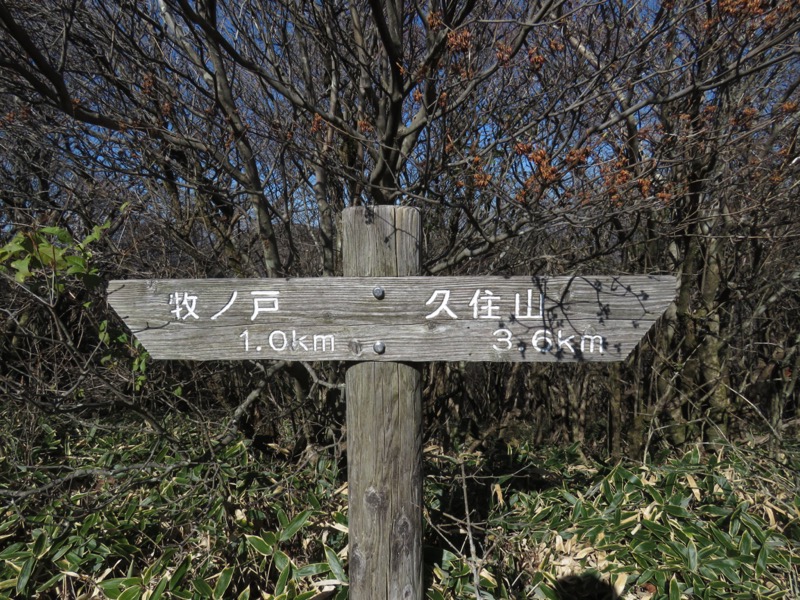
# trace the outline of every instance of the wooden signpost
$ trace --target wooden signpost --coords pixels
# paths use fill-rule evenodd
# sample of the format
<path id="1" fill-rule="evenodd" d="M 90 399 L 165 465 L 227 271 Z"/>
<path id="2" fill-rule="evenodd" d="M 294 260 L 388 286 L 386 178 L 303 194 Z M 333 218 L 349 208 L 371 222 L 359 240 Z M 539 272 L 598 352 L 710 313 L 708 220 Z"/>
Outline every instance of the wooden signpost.
<path id="1" fill-rule="evenodd" d="M 356 362 L 346 373 L 349 492 L 350 597 L 356 600 L 423 599 L 422 569 L 421 374 L 415 363 L 438 361 L 562 362 L 617 361 L 625 359 L 675 297 L 675 277 L 666 276 L 475 277 L 419 277 L 421 226 L 418 212 L 408 207 L 347 208 L 343 214 L 343 277 L 322 279 L 118 280 L 109 282 L 108 301 L 154 359 L 215 360 L 270 359 L 310 361 L 339 360 Z"/>
<path id="2" fill-rule="evenodd" d="M 112 281 L 109 287 L 111 303 L 154 358 L 204 360 L 253 359 L 435 362 L 440 361 L 612 361 L 624 359 L 672 299 L 675 281 L 670 277 L 643 276 L 607 277 L 400 277 L 350 277 L 322 279 Z"/>

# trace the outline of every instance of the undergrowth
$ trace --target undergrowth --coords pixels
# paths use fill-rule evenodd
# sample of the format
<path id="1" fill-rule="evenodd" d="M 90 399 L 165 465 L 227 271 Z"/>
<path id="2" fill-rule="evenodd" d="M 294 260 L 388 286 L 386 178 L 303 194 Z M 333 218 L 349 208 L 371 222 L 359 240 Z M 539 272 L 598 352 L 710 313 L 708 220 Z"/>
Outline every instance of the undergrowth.
<path id="1" fill-rule="evenodd" d="M 676 600 L 682 598 L 768 599 L 799 598 L 800 534 L 800 499 L 798 495 L 797 454 L 793 464 L 780 464 L 749 450 L 728 448 L 703 457 L 697 449 L 660 465 L 617 464 L 609 466 L 589 461 L 572 449 L 540 457 L 537 490 L 514 484 L 514 477 L 497 479 L 489 487 L 493 504 L 480 535 L 484 552 L 447 554 L 442 566 L 435 567 L 436 578 L 429 594 L 433 599 L 475 597 L 475 570 L 466 567 L 477 563 L 481 576 L 478 583 L 484 598 L 572 598 L 567 592 L 557 590 L 578 578 L 584 583 L 586 598 L 661 599 Z"/>
<path id="2" fill-rule="evenodd" d="M 800 453 L 787 451 L 780 463 L 752 450 L 729 448 L 702 455 L 697 449 L 659 465 L 605 464 L 587 459 L 575 448 L 544 452 L 517 448 L 500 457 L 478 454 L 448 455 L 433 447 L 426 449 L 426 585 L 428 598 L 567 598 L 569 584 L 605 590 L 609 599 L 797 598 L 800 563 L 800 502 L 796 474 Z M 272 454 L 256 453 L 245 439 L 200 460 L 185 457 L 148 432 L 117 434 L 107 431 L 78 436 L 42 426 L 37 453 L 19 456 L 13 443 L 6 440 L 0 460 L 0 484 L 6 489 L 0 516 L 0 598 L 111 598 L 119 600 L 177 598 L 250 598 L 315 599 L 347 597 L 347 487 L 336 461 L 322 451 L 293 458 L 277 446 Z"/>

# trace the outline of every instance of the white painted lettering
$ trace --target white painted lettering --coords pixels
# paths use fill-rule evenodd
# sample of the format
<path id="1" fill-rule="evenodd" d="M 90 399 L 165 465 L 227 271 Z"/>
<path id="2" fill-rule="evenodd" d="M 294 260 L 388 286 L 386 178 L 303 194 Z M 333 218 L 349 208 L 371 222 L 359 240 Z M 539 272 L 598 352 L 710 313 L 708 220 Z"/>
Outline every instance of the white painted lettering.
<path id="1" fill-rule="evenodd" d="M 333 335 L 330 334 L 326 335 L 314 335 L 313 340 L 313 345 L 314 351 L 318 351 L 318 342 L 321 346 L 321 351 L 324 352 L 326 351 L 327 343 L 330 342 L 330 351 L 334 351 L 334 346 L 335 340 Z"/>
<path id="2" fill-rule="evenodd" d="M 311 334 L 301 335 L 295 330 L 291 330 L 291 340 L 290 340 L 288 331 L 276 330 L 272 330 L 267 337 L 267 342 L 272 351 L 280 353 L 290 350 L 297 352 L 312 352 L 311 341 L 308 339 Z M 335 350 L 335 336 L 332 334 L 318 334 L 313 336 L 313 351 L 332 352 Z M 249 331 L 246 328 L 239 336 L 244 342 L 244 348 L 245 352 L 249 352 L 251 348 Z M 254 348 L 257 352 L 261 352 L 262 346 L 254 346 Z"/>
<path id="3" fill-rule="evenodd" d="M 239 291 L 234 291 L 231 296 L 227 304 L 218 312 L 211 317 L 211 320 L 215 320 L 224 313 L 232 306 L 236 299 Z"/>
<path id="4" fill-rule="evenodd" d="M 285 350 L 288 344 L 288 340 L 286 334 L 282 331 L 276 330 L 271 332 L 268 339 L 268 343 L 273 350 L 277 352 L 281 352 Z M 282 344 L 279 348 L 275 343 L 273 339 L 279 336 L 282 337 Z"/>
<path id="5" fill-rule="evenodd" d="M 278 291 L 254 291 L 250 293 L 253 297 L 253 312 L 251 316 L 251 321 L 255 320 L 258 315 L 263 312 L 276 312 L 279 310 Z"/>
<path id="6" fill-rule="evenodd" d="M 189 317 L 196 319 L 200 319 L 196 312 L 196 305 L 198 300 L 198 296 L 190 294 L 186 292 L 176 292 L 169 295 L 169 303 L 175 306 L 175 308 L 169 312 L 175 315 L 176 319 L 181 320 L 185 320 Z M 184 310 L 186 311 L 184 315 Z"/>
<path id="7" fill-rule="evenodd" d="M 444 312 L 453 319 L 458 319 L 457 315 L 447 306 L 450 298 L 450 290 L 435 290 L 432 295 L 426 303 L 426 306 L 433 304 L 438 296 L 442 296 L 441 302 L 438 308 L 433 312 L 426 316 L 426 319 L 431 319 L 437 317 L 440 313 Z"/>
<path id="8" fill-rule="evenodd" d="M 572 335 L 562 340 L 562 330 L 558 330 L 557 336 L 558 340 L 558 350 L 561 351 L 565 347 L 574 354 L 575 350 L 570 341 L 576 336 Z"/>
<path id="9" fill-rule="evenodd" d="M 553 345 L 553 340 L 552 333 L 548 330 L 542 329 L 535 332 L 532 338 L 532 343 L 533 347 L 542 353 L 546 353 L 552 349 Z"/>
<path id="10" fill-rule="evenodd" d="M 581 352 L 586 352 L 586 342 L 589 341 L 589 353 L 594 353 L 595 342 L 597 342 L 600 355 L 604 353 L 604 341 L 602 336 L 598 335 L 583 335 L 581 339 Z"/>
<path id="11" fill-rule="evenodd" d="M 495 344 L 493 344 L 493 348 L 498 351 L 507 351 L 512 349 L 512 332 L 508 329 L 502 328 L 504 329 L 499 329 L 493 332 L 493 334 L 497 339 L 497 343 L 504 343 L 508 346 L 504 348 L 499 347 Z"/>
<path id="12" fill-rule="evenodd" d="M 304 342 L 307 336 L 305 335 L 298 337 L 295 330 L 292 330 L 292 340 L 291 349 L 296 351 L 302 348 L 303 351 L 308 351 L 309 349 Z"/>
<path id="13" fill-rule="evenodd" d="M 516 292 L 515 311 L 515 316 L 517 320 L 534 319 L 543 319 L 544 293 L 539 293 L 538 314 L 533 314 L 533 289 L 527 289 L 527 302 L 523 312 L 521 309 L 520 294 Z"/>
<path id="14" fill-rule="evenodd" d="M 469 304 L 473 309 L 473 319 L 501 319 L 497 312 L 500 308 L 493 303 L 499 301 L 499 297 L 494 295 L 490 290 L 484 290 L 484 295 L 480 296 L 480 290 L 476 290 Z"/>

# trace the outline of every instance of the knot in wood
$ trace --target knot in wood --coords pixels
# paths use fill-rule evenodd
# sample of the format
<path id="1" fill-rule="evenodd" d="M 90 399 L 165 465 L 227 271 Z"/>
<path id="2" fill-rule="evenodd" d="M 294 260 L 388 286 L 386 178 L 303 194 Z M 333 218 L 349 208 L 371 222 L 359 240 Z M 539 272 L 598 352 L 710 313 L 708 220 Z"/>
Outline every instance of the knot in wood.
<path id="1" fill-rule="evenodd" d="M 359 582 L 364 579 L 366 564 L 364 555 L 360 548 L 355 547 L 352 552 L 350 562 L 349 574 L 351 582 Z"/>
<path id="2" fill-rule="evenodd" d="M 395 532 L 398 538 L 404 542 L 404 543 L 408 541 L 412 534 L 412 527 L 410 521 L 407 516 L 404 514 L 397 519 L 395 527 Z"/>
<path id="3" fill-rule="evenodd" d="M 369 487 L 364 494 L 364 505 L 370 510 L 374 512 L 381 512 L 385 510 L 386 506 L 386 502 L 385 495 L 377 490 L 373 487 Z"/>

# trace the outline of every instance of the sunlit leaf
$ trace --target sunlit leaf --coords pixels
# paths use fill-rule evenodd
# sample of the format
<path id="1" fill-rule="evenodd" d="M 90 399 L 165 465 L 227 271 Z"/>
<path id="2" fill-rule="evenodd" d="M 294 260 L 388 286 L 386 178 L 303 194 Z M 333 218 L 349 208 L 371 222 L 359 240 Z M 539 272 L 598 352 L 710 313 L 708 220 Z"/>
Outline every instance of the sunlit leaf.
<path id="1" fill-rule="evenodd" d="M 299 579 L 328 573 L 330 569 L 327 563 L 310 563 L 296 569 L 293 574 L 295 579 Z"/>
<path id="2" fill-rule="evenodd" d="M 679 585 L 677 579 L 673 576 L 669 584 L 669 600 L 681 600 L 681 594 Z"/>
<path id="3" fill-rule="evenodd" d="M 758 579 L 763 576 L 767 569 L 769 554 L 769 544 L 763 544 L 757 556 L 755 567 L 755 574 Z"/>
<path id="4" fill-rule="evenodd" d="M 191 565 L 191 559 L 187 556 L 178 566 L 169 578 L 169 588 L 172 592 L 182 581 Z"/>
<path id="5" fill-rule="evenodd" d="M 167 577 L 163 577 L 159 582 L 152 594 L 148 600 L 160 600 L 170 581 Z"/>
<path id="6" fill-rule="evenodd" d="M 293 518 L 284 528 L 280 535 L 280 541 L 286 541 L 290 539 L 306 524 L 312 513 L 308 510 L 300 513 Z"/>
<path id="7" fill-rule="evenodd" d="M 686 548 L 687 552 L 687 565 L 689 570 L 693 572 L 697 571 L 698 565 L 698 556 L 697 549 L 694 542 L 690 540 L 688 543 Z"/>
<path id="8" fill-rule="evenodd" d="M 209 584 L 205 580 L 201 579 L 197 579 L 192 582 L 192 584 L 195 590 L 204 598 L 211 598 L 213 595 L 213 590 Z"/>
<path id="9" fill-rule="evenodd" d="M 292 568 L 291 564 L 287 564 L 281 571 L 275 588 L 275 594 L 281 594 L 285 591 L 288 580 L 291 573 Z"/>
<path id="10" fill-rule="evenodd" d="M 327 546 L 324 546 L 324 551 L 328 566 L 336 579 L 343 582 L 348 582 L 347 575 L 336 553 L 332 549 Z"/>
<path id="11" fill-rule="evenodd" d="M 259 553 L 265 556 L 271 555 L 273 551 L 273 547 L 265 541 L 262 537 L 254 535 L 246 535 L 246 539 L 248 544 L 255 550 Z"/>
<path id="12" fill-rule="evenodd" d="M 16 270 L 15 279 L 18 283 L 23 283 L 27 278 L 31 276 L 30 267 L 31 256 L 29 255 L 23 258 L 16 260 L 11 263 L 11 267 Z"/>
<path id="13" fill-rule="evenodd" d="M 213 591 L 213 596 L 214 600 L 219 600 L 223 599 L 231 580 L 234 571 L 233 567 L 226 567 L 220 574 Z"/>

